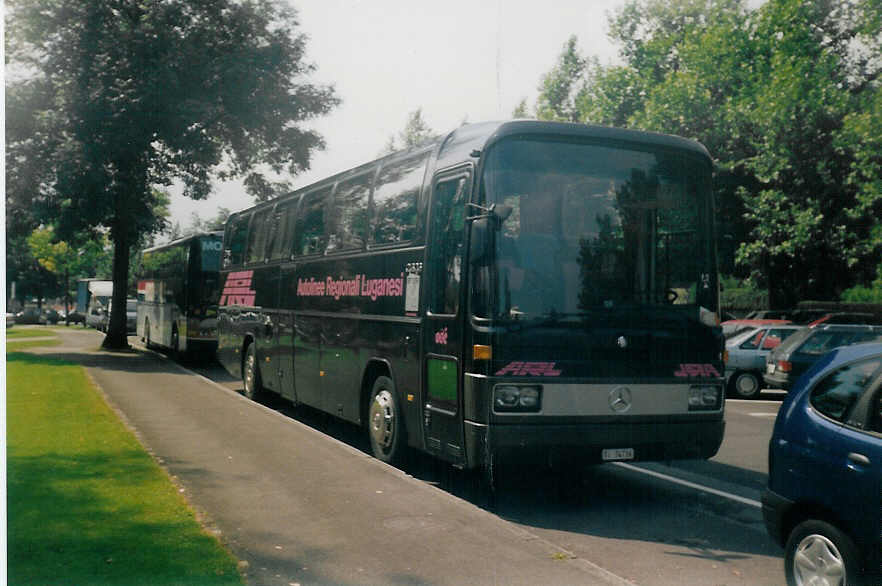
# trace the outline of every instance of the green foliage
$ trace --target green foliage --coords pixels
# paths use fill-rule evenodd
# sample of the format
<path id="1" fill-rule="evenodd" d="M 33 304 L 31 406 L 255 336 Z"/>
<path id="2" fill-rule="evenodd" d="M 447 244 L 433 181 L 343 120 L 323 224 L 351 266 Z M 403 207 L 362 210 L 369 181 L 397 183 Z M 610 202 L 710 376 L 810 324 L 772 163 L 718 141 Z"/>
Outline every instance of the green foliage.
<path id="1" fill-rule="evenodd" d="M 521 100 L 512 113 L 512 117 L 516 119 L 521 119 L 532 118 L 528 107 L 526 98 Z"/>
<path id="2" fill-rule="evenodd" d="M 576 36 L 571 36 L 566 43 L 558 59 L 557 63 L 550 72 L 545 75 L 540 86 L 540 95 L 536 109 L 538 118 L 545 120 L 551 120 L 575 122 L 579 119 L 579 114 L 576 104 L 576 95 L 579 88 L 580 76 L 585 67 L 585 61 L 580 55 L 577 48 L 577 40 Z"/>
<path id="3" fill-rule="evenodd" d="M 98 395 L 79 365 L 21 353 L 7 354 L 8 472 L 8 571 L 10 584 L 93 584 L 148 585 L 170 584 L 235 585 L 243 583 L 234 558 L 203 530 L 172 483 Z"/>
<path id="4" fill-rule="evenodd" d="M 749 279 L 743 281 L 731 276 L 721 278 L 721 283 L 720 306 L 725 310 L 740 312 L 768 307 L 768 290 L 757 288 Z"/>
<path id="5" fill-rule="evenodd" d="M 846 290 L 842 293 L 841 301 L 851 303 L 882 303 L 882 282 L 878 282 L 872 287 L 857 286 Z"/>
<path id="6" fill-rule="evenodd" d="M 381 152 L 381 156 L 421 145 L 433 137 L 435 133 L 423 118 L 421 107 L 409 114 L 404 127 L 397 136 L 393 135 L 389 137 L 388 141 Z"/>
<path id="7" fill-rule="evenodd" d="M 324 145 L 320 136 L 301 123 L 327 111 L 338 102 L 332 88 L 316 86 L 305 80 L 315 67 L 303 61 L 305 43 L 292 8 L 277 0 L 216 0 L 211 2 L 110 0 L 35 2 L 16 0 L 7 3 L 8 57 L 19 78 L 8 84 L 7 168 L 11 169 L 10 198 L 24 208 L 32 207 L 56 226 L 63 239 L 88 228 L 105 227 L 114 245 L 114 307 L 124 307 L 130 251 L 145 236 L 162 230 L 167 199 L 157 187 L 181 180 L 185 195 L 198 199 L 208 196 L 215 178 L 244 177 L 246 188 L 261 199 L 288 187 L 268 181 L 258 169 L 295 174 L 308 168 L 312 153 Z M 113 313 L 105 346 L 125 346 L 125 316 L 121 309 Z"/>
<path id="8" fill-rule="evenodd" d="M 821 0 L 770 0 L 752 12 L 739 0 L 630 0 L 610 18 L 610 38 L 619 45 L 622 64 L 605 67 L 579 57 L 571 38 L 558 65 L 545 76 L 538 105 L 561 103 L 562 88 L 581 87 L 576 97 L 577 120 L 677 134 L 702 141 L 717 160 L 716 196 L 722 268 L 747 276 L 770 290 L 774 306 L 793 306 L 800 298 L 836 299 L 845 288 L 872 280 L 882 249 L 882 239 L 873 230 L 882 214 L 882 39 L 878 33 L 882 10 L 877 0 L 852 0 L 835 4 Z M 540 118 L 559 120 L 564 109 L 536 107 Z M 566 63 L 582 63 L 582 67 L 565 68 Z"/>

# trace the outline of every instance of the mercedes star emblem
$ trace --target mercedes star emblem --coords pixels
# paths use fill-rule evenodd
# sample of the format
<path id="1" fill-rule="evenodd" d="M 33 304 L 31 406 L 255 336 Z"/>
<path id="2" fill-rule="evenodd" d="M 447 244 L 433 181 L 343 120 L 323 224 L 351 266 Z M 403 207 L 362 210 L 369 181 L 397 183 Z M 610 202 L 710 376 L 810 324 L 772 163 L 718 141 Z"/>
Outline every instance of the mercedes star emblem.
<path id="1" fill-rule="evenodd" d="M 632 404 L 631 391 L 626 387 L 617 387 L 610 392 L 609 399 L 609 404 L 612 410 L 617 413 L 623 413 L 629 410 Z"/>

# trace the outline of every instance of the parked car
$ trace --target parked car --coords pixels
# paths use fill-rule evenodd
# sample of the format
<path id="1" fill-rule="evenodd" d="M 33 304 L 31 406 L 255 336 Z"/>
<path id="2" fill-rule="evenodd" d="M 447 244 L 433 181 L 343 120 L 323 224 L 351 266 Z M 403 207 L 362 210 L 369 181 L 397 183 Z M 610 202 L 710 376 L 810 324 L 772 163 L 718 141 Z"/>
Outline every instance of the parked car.
<path id="1" fill-rule="evenodd" d="M 793 323 L 801 325 L 806 325 L 829 314 L 829 310 L 817 309 L 795 309 L 789 317 Z"/>
<path id="2" fill-rule="evenodd" d="M 752 320 L 756 319 L 763 320 L 767 319 L 784 320 L 791 320 L 791 317 L 793 310 L 756 310 L 751 312 L 743 318 Z"/>
<path id="3" fill-rule="evenodd" d="M 796 331 L 800 330 L 803 326 L 789 325 L 764 325 L 741 333 L 727 340 L 726 345 L 728 356 L 725 373 L 728 395 L 734 398 L 748 399 L 758 397 L 763 387 L 763 375 L 768 354 Z"/>
<path id="4" fill-rule="evenodd" d="M 874 314 L 870 313 L 840 312 L 826 314 L 813 321 L 808 324 L 811 328 L 822 324 L 868 324 L 879 325 L 882 321 L 878 320 Z"/>
<path id="5" fill-rule="evenodd" d="M 81 324 L 85 325 L 85 316 L 84 314 L 74 310 L 70 310 L 69 314 L 64 314 L 61 316 L 61 320 L 73 324 Z"/>
<path id="6" fill-rule="evenodd" d="M 768 355 L 766 359 L 766 371 L 763 378 L 767 387 L 788 390 L 794 383 L 818 358 L 837 347 L 878 340 L 882 342 L 882 326 L 858 325 L 822 325 L 804 328 L 791 336 Z"/>
<path id="7" fill-rule="evenodd" d="M 25 307 L 24 309 L 16 314 L 16 323 L 21 324 L 39 324 L 41 315 L 40 310 L 36 307 Z"/>
<path id="8" fill-rule="evenodd" d="M 882 510 L 879 503 L 882 490 L 882 344 L 858 344 L 836 350 L 824 356 L 800 380 L 781 405 L 770 442 L 768 486 L 762 497 L 763 517 L 770 536 L 785 548 L 785 573 L 789 585 L 882 583 L 879 573 L 882 562 Z"/>
<path id="9" fill-rule="evenodd" d="M 133 298 L 126 298 L 126 315 L 127 333 L 133 333 L 136 331 L 137 319 L 137 300 Z M 105 321 L 103 323 L 104 331 L 106 331 L 109 325 L 109 320 L 112 313 L 112 301 L 110 301 L 107 308 Z"/>
<path id="10" fill-rule="evenodd" d="M 723 333 L 726 338 L 730 338 L 746 330 L 765 325 L 784 325 L 792 323 L 788 320 L 784 319 L 737 319 L 733 320 L 728 320 L 721 323 Z"/>
<path id="11" fill-rule="evenodd" d="M 108 313 L 103 306 L 97 304 L 90 304 L 85 319 L 85 325 L 96 329 L 100 331 L 105 331 L 108 317 Z"/>
<path id="12" fill-rule="evenodd" d="M 16 323 L 15 318 L 15 314 L 11 312 L 6 312 L 6 326 L 7 328 L 11 327 Z"/>
<path id="13" fill-rule="evenodd" d="M 54 309 L 50 308 L 42 312 L 39 319 L 41 324 L 48 325 L 56 325 L 60 319 L 60 315 L 58 311 Z"/>

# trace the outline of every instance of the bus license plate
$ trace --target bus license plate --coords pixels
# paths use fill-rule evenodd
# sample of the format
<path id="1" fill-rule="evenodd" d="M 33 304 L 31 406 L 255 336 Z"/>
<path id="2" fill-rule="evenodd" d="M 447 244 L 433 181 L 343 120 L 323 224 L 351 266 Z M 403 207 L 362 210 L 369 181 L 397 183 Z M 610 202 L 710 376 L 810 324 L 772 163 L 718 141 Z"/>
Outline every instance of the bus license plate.
<path id="1" fill-rule="evenodd" d="M 633 448 L 619 448 L 615 449 L 602 449 L 602 457 L 603 461 L 609 461 L 634 460 L 634 452 Z"/>

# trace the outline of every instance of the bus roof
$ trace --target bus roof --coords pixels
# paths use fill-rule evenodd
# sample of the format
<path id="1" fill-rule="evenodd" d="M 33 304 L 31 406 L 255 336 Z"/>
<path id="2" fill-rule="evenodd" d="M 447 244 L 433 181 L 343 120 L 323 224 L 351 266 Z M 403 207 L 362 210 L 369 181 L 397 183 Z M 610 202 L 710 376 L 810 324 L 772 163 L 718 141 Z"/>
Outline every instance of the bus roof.
<path id="1" fill-rule="evenodd" d="M 208 236 L 222 238 L 223 236 L 223 231 L 212 231 L 210 232 L 200 232 L 188 235 L 169 242 L 164 244 L 153 246 L 142 251 L 142 253 L 154 252 L 185 244 L 195 239 Z"/>
<path id="2" fill-rule="evenodd" d="M 695 141 L 676 136 L 658 133 L 575 123 L 549 122 L 530 120 L 513 120 L 501 122 L 488 122 L 461 126 L 450 133 L 444 138 L 440 148 L 437 167 L 441 168 L 468 160 L 472 156 L 480 154 L 495 143 L 506 138 L 522 136 L 539 136 L 570 137 L 575 139 L 612 141 L 623 144 L 648 144 L 661 147 L 691 151 L 710 160 L 708 150 L 701 144 Z"/>
<path id="3" fill-rule="evenodd" d="M 576 123 L 550 122 L 531 120 L 511 120 L 465 124 L 446 134 L 435 137 L 422 144 L 403 151 L 398 151 L 363 164 L 340 172 L 299 188 L 290 193 L 230 214 L 231 218 L 276 204 L 280 200 L 316 189 L 362 173 L 379 164 L 416 155 L 421 152 L 435 151 L 436 155 L 435 169 L 439 170 L 460 163 L 471 161 L 477 162 L 483 152 L 497 142 L 506 138 L 532 136 L 548 136 L 587 140 L 609 141 L 623 145 L 648 145 L 690 151 L 711 163 L 710 154 L 701 143 L 677 136 L 659 133 Z"/>

